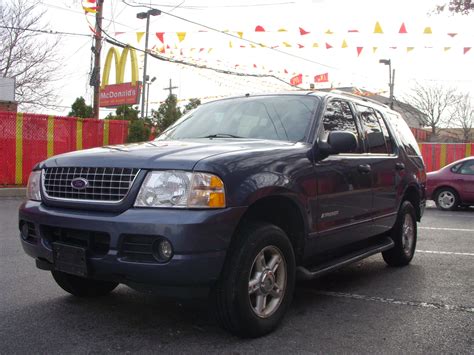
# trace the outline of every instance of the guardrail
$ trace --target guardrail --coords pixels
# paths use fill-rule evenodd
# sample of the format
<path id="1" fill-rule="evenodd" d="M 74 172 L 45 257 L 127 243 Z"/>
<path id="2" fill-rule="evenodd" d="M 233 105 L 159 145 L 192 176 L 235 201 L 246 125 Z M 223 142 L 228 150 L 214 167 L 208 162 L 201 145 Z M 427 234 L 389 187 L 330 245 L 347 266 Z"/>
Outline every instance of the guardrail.
<path id="1" fill-rule="evenodd" d="M 83 149 L 112 144 L 125 143 L 128 133 L 128 121 L 111 120 L 86 119 L 71 117 L 65 117 L 24 113 L 0 112 L 0 185 L 22 185 L 26 184 L 31 169 L 39 162 L 51 156 L 62 153 Z"/>

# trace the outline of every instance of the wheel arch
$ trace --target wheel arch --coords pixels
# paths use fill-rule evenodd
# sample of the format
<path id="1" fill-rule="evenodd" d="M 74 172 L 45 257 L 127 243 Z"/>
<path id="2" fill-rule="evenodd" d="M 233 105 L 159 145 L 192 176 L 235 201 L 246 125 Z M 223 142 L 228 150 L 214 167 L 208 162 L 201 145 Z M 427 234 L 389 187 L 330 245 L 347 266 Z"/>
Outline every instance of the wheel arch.
<path id="1" fill-rule="evenodd" d="M 403 197 L 400 203 L 400 207 L 402 205 L 404 201 L 410 201 L 413 206 L 415 210 L 416 214 L 417 221 L 421 221 L 422 212 L 420 202 L 421 204 L 421 198 L 419 190 L 415 185 L 409 185 L 405 190 L 403 196 Z"/>
<path id="2" fill-rule="evenodd" d="M 297 265 L 301 263 L 304 253 L 305 239 L 308 229 L 306 221 L 307 221 L 303 208 L 292 197 L 281 195 L 273 195 L 261 198 L 253 202 L 241 218 L 238 225 L 237 229 L 244 224 L 254 221 L 264 221 L 276 225 L 284 231 L 290 240 L 294 250 L 296 262 Z"/>

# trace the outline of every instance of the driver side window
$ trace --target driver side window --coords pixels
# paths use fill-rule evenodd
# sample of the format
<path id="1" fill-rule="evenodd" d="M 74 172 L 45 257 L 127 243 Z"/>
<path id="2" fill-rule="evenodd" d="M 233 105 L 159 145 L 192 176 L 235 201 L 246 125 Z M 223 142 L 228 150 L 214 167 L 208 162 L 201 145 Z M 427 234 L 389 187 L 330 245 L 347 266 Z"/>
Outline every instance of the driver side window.
<path id="1" fill-rule="evenodd" d="M 353 133 L 359 141 L 359 135 L 354 115 L 348 102 L 339 99 L 335 99 L 328 102 L 325 112 L 322 119 L 325 133 L 327 134 L 332 131 L 345 131 Z M 360 149 L 361 145 L 359 142 L 357 150 L 351 153 L 361 153 Z"/>

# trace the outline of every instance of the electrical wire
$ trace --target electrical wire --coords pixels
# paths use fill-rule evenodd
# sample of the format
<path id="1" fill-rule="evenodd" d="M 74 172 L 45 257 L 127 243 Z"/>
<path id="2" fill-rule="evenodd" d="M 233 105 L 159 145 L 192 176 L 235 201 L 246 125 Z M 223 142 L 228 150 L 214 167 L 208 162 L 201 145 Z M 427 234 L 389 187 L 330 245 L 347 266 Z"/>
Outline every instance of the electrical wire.
<path id="1" fill-rule="evenodd" d="M 92 35 L 88 34 L 77 33 L 60 31 L 47 30 L 33 29 L 19 27 L 13 26 L 6 26 L 0 25 L 0 28 L 13 30 L 17 30 L 33 32 L 46 34 L 59 35 L 79 36 L 92 37 Z"/>
<path id="2" fill-rule="evenodd" d="M 207 25 L 202 24 L 167 12 L 159 10 L 164 14 L 178 19 L 207 29 L 230 37 L 252 44 L 256 45 L 263 48 L 298 59 L 315 64 L 331 69 L 340 70 L 340 69 L 317 61 L 294 54 L 275 48 L 264 46 L 260 43 L 235 35 L 231 33 L 220 30 Z M 154 9 L 153 7 L 146 5 L 134 5 L 122 0 L 123 3 L 131 7 L 144 7 Z"/>
<path id="3" fill-rule="evenodd" d="M 201 9 L 218 8 L 239 8 L 260 7 L 277 6 L 295 4 L 295 2 L 281 2 L 277 3 L 270 3 L 252 4 L 248 4 L 226 5 L 215 5 L 211 6 L 205 5 L 194 5 L 184 6 L 181 8 L 188 9 L 193 10 L 193 9 L 197 10 Z M 150 3 L 149 6 L 172 7 L 173 7 L 173 5 Z M 136 4 L 144 5 L 144 3 L 139 3 L 137 2 Z"/>

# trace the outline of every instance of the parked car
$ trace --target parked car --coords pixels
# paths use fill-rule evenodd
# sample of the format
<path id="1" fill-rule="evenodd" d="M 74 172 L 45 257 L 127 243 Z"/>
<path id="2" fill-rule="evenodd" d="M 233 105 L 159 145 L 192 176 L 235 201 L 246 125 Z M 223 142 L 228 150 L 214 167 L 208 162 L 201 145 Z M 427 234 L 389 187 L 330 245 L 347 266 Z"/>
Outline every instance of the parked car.
<path id="1" fill-rule="evenodd" d="M 19 209 L 20 240 L 26 253 L 35 258 L 37 267 L 51 272 L 58 285 L 75 296 L 90 297 L 106 295 L 121 283 L 138 290 L 153 290 L 179 296 L 211 296 L 215 302 L 218 321 L 230 332 L 243 336 L 255 337 L 268 333 L 278 325 L 291 303 L 296 278 L 311 279 L 380 252 L 388 265 L 405 266 L 413 259 L 417 238 L 417 224 L 424 212 L 426 173 L 417 143 L 402 117 L 384 105 L 360 97 L 331 93 L 299 92 L 291 94 L 247 96 L 206 103 L 183 117 L 154 141 L 138 144 L 112 146 L 68 153 L 50 158 L 35 167 L 29 178 L 28 199 Z"/>
<path id="2" fill-rule="evenodd" d="M 431 172 L 427 174 L 427 198 L 435 201 L 437 207 L 441 210 L 453 210 L 462 205 L 474 205 L 474 157 L 471 156 L 454 162 L 437 171 Z"/>

